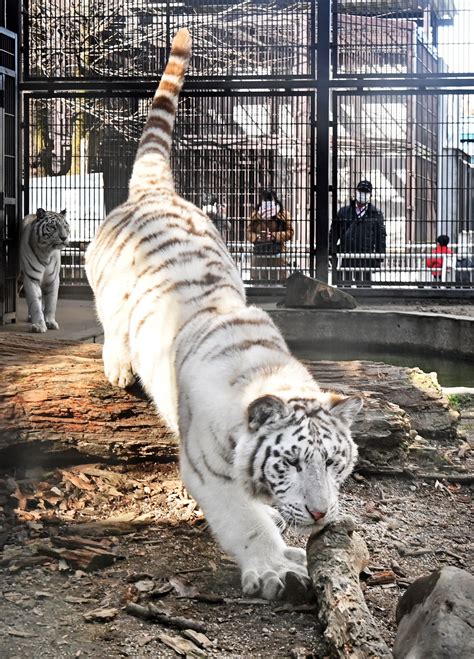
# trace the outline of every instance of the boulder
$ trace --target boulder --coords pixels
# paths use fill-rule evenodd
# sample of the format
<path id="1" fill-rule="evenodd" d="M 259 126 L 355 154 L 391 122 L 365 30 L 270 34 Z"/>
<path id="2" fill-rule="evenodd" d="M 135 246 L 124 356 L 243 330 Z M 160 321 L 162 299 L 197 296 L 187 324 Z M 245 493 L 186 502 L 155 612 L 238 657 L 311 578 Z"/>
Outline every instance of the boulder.
<path id="1" fill-rule="evenodd" d="M 474 577 L 467 571 L 451 566 L 447 566 L 415 581 L 407 590 L 398 603 L 396 614 L 398 629 L 393 650 L 394 659 L 466 659 L 474 656 L 474 629 L 472 623 L 474 615 Z"/>
<path id="2" fill-rule="evenodd" d="M 283 306 L 288 307 L 300 307 L 327 309 L 354 309 L 357 305 L 354 297 L 342 291 L 319 280 L 306 276 L 299 272 L 295 272 L 287 279 L 286 286 L 286 294 L 283 302 Z"/>

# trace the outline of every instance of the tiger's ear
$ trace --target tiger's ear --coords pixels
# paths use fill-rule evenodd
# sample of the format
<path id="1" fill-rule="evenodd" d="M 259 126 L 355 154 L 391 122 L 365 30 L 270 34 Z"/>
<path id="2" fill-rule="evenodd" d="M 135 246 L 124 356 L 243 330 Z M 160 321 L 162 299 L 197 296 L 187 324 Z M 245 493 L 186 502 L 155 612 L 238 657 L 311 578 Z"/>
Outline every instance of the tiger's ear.
<path id="1" fill-rule="evenodd" d="M 273 421 L 280 417 L 286 416 L 288 409 L 286 404 L 278 397 L 270 395 L 266 395 L 255 400 L 248 406 L 248 421 L 249 429 L 253 431 L 256 430 L 268 421 Z"/>
<path id="2" fill-rule="evenodd" d="M 60 211 L 60 215 L 61 215 L 65 216 L 67 212 L 67 211 L 68 210 L 64 209 Z"/>
<path id="3" fill-rule="evenodd" d="M 329 395 L 328 401 L 331 414 L 337 417 L 349 426 L 351 426 L 363 405 L 363 399 L 357 396 L 345 397 L 334 393 Z"/>
<path id="4" fill-rule="evenodd" d="M 43 218 L 46 214 L 46 212 L 44 209 L 40 208 L 38 208 L 36 212 L 36 215 L 38 219 L 39 219 Z"/>

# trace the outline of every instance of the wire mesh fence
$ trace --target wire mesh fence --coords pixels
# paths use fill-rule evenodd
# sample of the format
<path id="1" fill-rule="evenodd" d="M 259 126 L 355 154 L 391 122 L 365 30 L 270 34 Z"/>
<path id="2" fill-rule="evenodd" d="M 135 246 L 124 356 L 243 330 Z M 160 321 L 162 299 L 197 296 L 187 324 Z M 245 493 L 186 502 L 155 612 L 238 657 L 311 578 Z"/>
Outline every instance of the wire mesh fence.
<path id="1" fill-rule="evenodd" d="M 165 64 L 171 39 L 178 27 L 186 25 L 195 36 L 190 76 L 211 78 L 230 77 L 297 77 L 312 74 L 312 31 L 314 27 L 314 2 L 258 0 L 258 2 L 219 0 L 215 1 L 197 0 L 176 1 L 172 0 L 102 0 L 98 2 L 79 0 L 28 0 L 24 29 L 28 30 L 25 74 L 28 79 L 100 79 L 113 77 L 156 80 Z"/>
<path id="2" fill-rule="evenodd" d="M 388 285 L 428 284 L 437 283 L 442 273 L 444 282 L 469 284 L 473 282 L 474 199 L 472 159 L 474 135 L 470 133 L 474 111 L 474 93 L 426 93 L 406 92 L 341 92 L 336 95 L 334 109 L 337 128 L 335 138 L 333 220 L 335 229 L 332 233 L 333 275 L 338 283 L 349 284 L 354 281 L 376 282 Z M 357 183 L 369 180 L 373 188 L 369 213 L 360 217 L 358 211 L 362 212 L 355 199 Z M 383 220 L 383 230 L 374 227 L 375 218 L 369 217 L 376 207 Z M 440 235 L 445 243 L 446 250 L 441 250 L 436 240 Z M 447 266 L 447 272 L 441 272 L 443 265 Z"/>
<path id="3" fill-rule="evenodd" d="M 357 0 L 337 0 L 333 5 L 333 18 L 335 49 L 334 62 L 336 75 L 343 76 L 363 75 L 367 77 L 396 76 L 402 77 L 438 74 L 456 76 L 473 73 L 474 62 L 469 51 L 473 42 L 472 28 L 474 21 L 474 6 L 470 0 L 371 0 L 364 2 Z"/>
<path id="4" fill-rule="evenodd" d="M 314 276 L 322 261 L 314 256 L 327 239 L 331 261 L 326 277 L 341 286 L 430 287 L 440 285 L 473 288 L 474 185 L 471 148 L 474 136 L 474 5 L 467 0 L 335 0 L 331 1 L 332 33 L 327 55 L 331 60 L 331 74 L 324 80 L 316 65 L 323 21 L 316 25 L 321 3 L 299 0 L 180 0 L 98 0 L 27 0 L 24 13 L 24 80 L 26 148 L 24 163 L 25 208 L 43 205 L 58 210 L 67 206 L 72 226 L 72 245 L 64 260 L 65 283 L 84 283 L 83 252 L 105 214 L 126 198 L 129 174 L 151 95 L 168 55 L 171 38 L 178 25 L 187 25 L 193 33 L 194 47 L 187 87 L 180 100 L 171 159 L 179 193 L 207 211 L 221 230 L 246 283 L 280 285 L 294 269 Z M 256 255 L 254 214 L 263 188 L 272 187 L 287 214 L 284 229 L 278 254 Z M 355 209 L 356 184 L 367 179 L 373 187 L 371 202 L 384 221 L 363 222 L 367 210 Z M 326 166 L 331 169 L 330 213 L 316 211 L 325 190 L 315 193 Z M 331 90 L 331 113 L 316 120 L 316 105 L 323 85 Z M 316 148 L 328 142 L 327 154 L 316 172 Z M 353 238 L 352 220 L 363 225 L 364 239 Z M 448 251 L 437 251 L 437 236 L 449 236 Z"/>
<path id="5" fill-rule="evenodd" d="M 178 192 L 200 207 L 219 207 L 216 222 L 237 262 L 244 280 L 283 281 L 291 268 L 310 273 L 311 216 L 312 190 L 310 183 L 312 95 L 304 92 L 292 95 L 267 92 L 241 95 L 216 93 L 184 95 L 179 107 L 171 161 Z M 126 97 L 69 95 L 46 98 L 28 98 L 27 109 L 29 166 L 25 186 L 28 191 L 27 211 L 40 207 L 61 209 L 66 207 L 71 227 L 71 244 L 63 256 L 64 283 L 85 283 L 82 267 L 85 248 L 105 215 L 127 198 L 129 181 L 138 140 L 150 103 L 150 98 L 137 95 Z M 259 260 L 254 257 L 249 224 L 263 188 L 273 188 L 286 210 L 292 227 L 291 240 L 284 247 L 284 255 L 275 255 Z"/>

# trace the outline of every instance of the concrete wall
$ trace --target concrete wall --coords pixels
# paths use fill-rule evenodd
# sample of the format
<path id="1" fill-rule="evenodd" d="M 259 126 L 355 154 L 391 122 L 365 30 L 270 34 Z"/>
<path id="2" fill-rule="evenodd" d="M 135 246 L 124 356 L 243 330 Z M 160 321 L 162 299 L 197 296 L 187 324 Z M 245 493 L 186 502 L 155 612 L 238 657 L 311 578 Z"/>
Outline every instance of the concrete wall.
<path id="1" fill-rule="evenodd" d="M 406 312 L 393 312 L 373 310 L 340 310 L 336 311 L 292 309 L 270 309 L 270 314 L 283 333 L 288 342 L 303 342 L 310 341 L 319 347 L 330 346 L 336 343 L 352 346 L 395 352 L 419 352 L 466 358 L 474 360 L 474 321 L 469 318 L 426 313 Z"/>

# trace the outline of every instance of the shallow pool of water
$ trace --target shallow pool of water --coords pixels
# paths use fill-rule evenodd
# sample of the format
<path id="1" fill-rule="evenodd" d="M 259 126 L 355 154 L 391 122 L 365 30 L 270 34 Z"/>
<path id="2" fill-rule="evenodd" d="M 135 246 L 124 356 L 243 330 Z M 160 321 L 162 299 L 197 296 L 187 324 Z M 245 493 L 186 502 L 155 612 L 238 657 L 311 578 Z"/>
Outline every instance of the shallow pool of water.
<path id="1" fill-rule="evenodd" d="M 410 367 L 417 367 L 426 372 L 436 372 L 440 385 L 444 387 L 474 387 L 474 362 L 429 354 L 422 355 L 413 353 L 409 354 L 393 353 L 359 348 L 355 346 L 335 346 L 330 349 L 322 349 L 309 342 L 289 343 L 293 353 L 298 357 L 317 361 L 322 360 L 346 361 L 361 360 L 378 361 L 392 365 Z"/>

